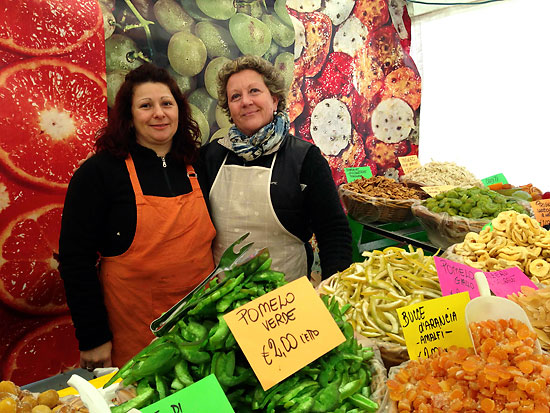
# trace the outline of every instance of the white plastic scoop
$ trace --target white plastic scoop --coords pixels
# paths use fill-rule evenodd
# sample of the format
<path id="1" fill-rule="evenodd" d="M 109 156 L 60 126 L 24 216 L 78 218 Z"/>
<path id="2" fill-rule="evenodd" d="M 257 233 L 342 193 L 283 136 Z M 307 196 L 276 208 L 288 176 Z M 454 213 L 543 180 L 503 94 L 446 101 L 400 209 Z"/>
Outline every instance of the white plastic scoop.
<path id="1" fill-rule="evenodd" d="M 531 331 L 534 331 L 532 326 L 524 310 L 519 305 L 512 301 L 502 297 L 492 296 L 485 274 L 482 272 L 476 272 L 474 275 L 480 294 L 480 296 L 473 299 L 466 305 L 465 312 L 465 319 L 469 329 L 470 322 L 479 322 L 487 320 L 512 319 L 516 319 L 527 325 Z M 535 354 L 541 354 L 541 347 L 538 338 L 535 343 Z M 469 330 L 471 337 L 471 330 Z"/>

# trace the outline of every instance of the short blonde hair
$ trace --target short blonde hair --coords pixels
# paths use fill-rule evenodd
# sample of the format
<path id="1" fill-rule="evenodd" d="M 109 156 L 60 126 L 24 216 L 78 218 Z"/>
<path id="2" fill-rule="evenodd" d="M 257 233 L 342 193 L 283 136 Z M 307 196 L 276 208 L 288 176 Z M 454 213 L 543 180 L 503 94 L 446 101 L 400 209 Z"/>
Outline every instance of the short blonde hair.
<path id="1" fill-rule="evenodd" d="M 243 55 L 225 64 L 218 73 L 218 103 L 225 113 L 230 116 L 227 94 L 227 85 L 229 78 L 234 74 L 246 70 L 253 70 L 260 74 L 270 93 L 278 98 L 278 102 L 277 111 L 285 111 L 287 106 L 286 100 L 287 92 L 282 74 L 268 61 L 258 56 L 250 55 Z"/>

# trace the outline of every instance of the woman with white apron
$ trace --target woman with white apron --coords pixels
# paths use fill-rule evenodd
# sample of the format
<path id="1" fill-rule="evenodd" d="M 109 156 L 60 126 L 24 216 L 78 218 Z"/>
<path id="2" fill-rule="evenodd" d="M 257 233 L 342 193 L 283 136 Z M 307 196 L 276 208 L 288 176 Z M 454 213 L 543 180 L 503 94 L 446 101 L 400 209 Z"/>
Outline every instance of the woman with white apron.
<path id="1" fill-rule="evenodd" d="M 202 161 L 209 190 L 210 213 L 217 233 L 213 246 L 214 259 L 216 263 L 225 249 L 244 233 L 250 232 L 249 240 L 254 241 L 257 248 L 268 247 L 273 261 L 272 268 L 285 273 L 288 281 L 310 274 L 313 256 L 309 240 L 315 234 L 319 250 L 323 278 L 348 267 L 352 261 L 351 234 L 345 214 L 340 203 L 328 164 L 317 147 L 289 134 L 290 123 L 286 110 L 286 92 L 281 74 L 268 61 L 256 56 L 242 56 L 224 66 L 219 72 L 218 93 L 220 106 L 229 114 L 234 125 L 226 136 L 202 148 Z"/>

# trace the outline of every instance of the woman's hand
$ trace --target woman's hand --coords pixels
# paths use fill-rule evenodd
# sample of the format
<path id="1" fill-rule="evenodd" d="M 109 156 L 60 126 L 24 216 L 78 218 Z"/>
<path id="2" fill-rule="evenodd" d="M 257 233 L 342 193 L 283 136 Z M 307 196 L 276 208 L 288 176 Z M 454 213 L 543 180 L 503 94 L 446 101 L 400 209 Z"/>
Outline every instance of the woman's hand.
<path id="1" fill-rule="evenodd" d="M 93 349 L 85 351 L 80 351 L 80 366 L 90 371 L 96 368 L 107 367 L 112 367 L 111 356 L 112 345 L 111 341 L 109 341 Z"/>

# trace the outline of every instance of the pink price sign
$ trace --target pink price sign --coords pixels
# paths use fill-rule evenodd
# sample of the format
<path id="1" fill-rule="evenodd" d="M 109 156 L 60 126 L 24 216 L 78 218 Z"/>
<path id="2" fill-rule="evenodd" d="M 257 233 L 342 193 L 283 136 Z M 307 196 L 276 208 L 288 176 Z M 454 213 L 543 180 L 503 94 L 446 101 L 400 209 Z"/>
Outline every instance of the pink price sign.
<path id="1" fill-rule="evenodd" d="M 444 296 L 464 292 L 468 292 L 471 299 L 478 297 L 480 294 L 475 280 L 474 273 L 480 270 L 466 265 L 438 257 L 434 257 L 437 272 L 443 297 Z"/>
<path id="2" fill-rule="evenodd" d="M 521 292 L 521 286 L 527 286 L 537 290 L 536 286 L 517 266 L 512 268 L 491 272 L 484 272 L 487 278 L 488 283 L 491 290 L 495 295 L 506 298 L 511 294 Z"/>

